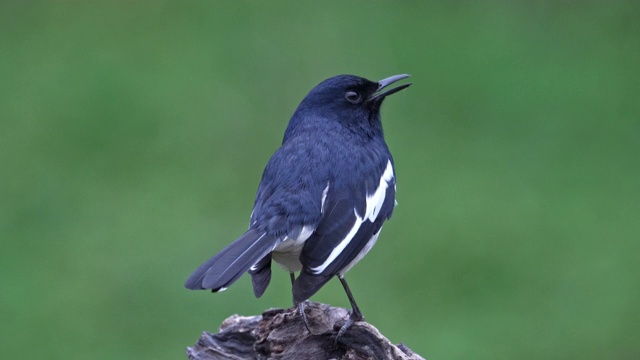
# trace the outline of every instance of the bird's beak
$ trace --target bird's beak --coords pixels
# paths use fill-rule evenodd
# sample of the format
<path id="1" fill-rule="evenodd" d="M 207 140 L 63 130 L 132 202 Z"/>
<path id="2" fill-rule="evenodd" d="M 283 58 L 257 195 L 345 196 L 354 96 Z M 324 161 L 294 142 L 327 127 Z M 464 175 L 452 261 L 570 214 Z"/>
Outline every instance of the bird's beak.
<path id="1" fill-rule="evenodd" d="M 410 75 L 406 74 L 399 74 L 401 75 L 396 75 L 383 79 L 378 82 L 379 86 L 376 92 L 370 97 L 370 101 L 376 100 L 380 101 L 387 96 L 403 90 L 412 85 L 411 83 L 400 85 L 400 86 L 383 91 L 387 87 L 392 84 L 400 80 L 410 77 Z"/>

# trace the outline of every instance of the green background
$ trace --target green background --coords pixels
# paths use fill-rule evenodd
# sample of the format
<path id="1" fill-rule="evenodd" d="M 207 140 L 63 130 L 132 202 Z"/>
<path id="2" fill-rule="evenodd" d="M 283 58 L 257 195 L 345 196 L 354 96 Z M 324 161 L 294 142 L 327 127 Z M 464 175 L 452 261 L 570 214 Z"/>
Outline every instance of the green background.
<path id="1" fill-rule="evenodd" d="M 230 314 L 254 315 L 269 307 L 288 307 L 291 299 L 287 273 L 277 271 L 263 299 L 254 299 L 247 276 L 223 294 L 187 291 L 181 284 L 194 268 L 245 230 L 262 168 L 280 142 L 289 117 L 303 96 L 324 78 L 347 72 L 376 80 L 399 73 L 411 73 L 414 86 L 386 101 L 383 113 L 387 141 L 395 157 L 399 205 L 373 251 L 347 277 L 365 317 L 394 342 L 403 342 L 428 359 L 639 359 L 640 353 L 640 6 L 637 2 L 334 2 L 40 3 L 15 1 L 0 4 L 0 358 L 181 359 L 203 330 L 213 331 Z M 332 281 L 312 299 L 346 307 L 348 302 L 338 282 Z"/>

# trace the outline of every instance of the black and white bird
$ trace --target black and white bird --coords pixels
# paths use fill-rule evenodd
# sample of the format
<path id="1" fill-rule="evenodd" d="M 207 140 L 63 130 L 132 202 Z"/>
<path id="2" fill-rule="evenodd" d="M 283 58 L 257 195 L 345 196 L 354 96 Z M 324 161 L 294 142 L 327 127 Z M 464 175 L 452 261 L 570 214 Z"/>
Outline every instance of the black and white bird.
<path id="1" fill-rule="evenodd" d="M 291 273 L 294 305 L 300 305 L 300 312 L 304 316 L 303 304 L 335 275 L 340 280 L 349 298 L 352 308 L 350 319 L 340 332 L 346 330 L 352 323 L 363 319 L 344 277 L 345 273 L 364 257 L 376 242 L 385 221 L 390 218 L 395 206 L 396 183 L 393 158 L 385 142 L 380 115 L 381 104 L 386 97 L 411 86 L 407 84 L 388 89 L 391 84 L 410 76 L 402 73 L 376 82 L 352 75 L 340 75 L 327 79 L 312 89 L 299 105 L 288 124 L 281 147 L 273 154 L 263 173 L 251 216 L 249 229 L 236 240 L 194 271 L 184 285 L 190 289 L 210 289 L 214 292 L 223 291 L 247 271 L 251 274 L 255 297 L 261 297 L 270 282 L 272 259 Z"/>

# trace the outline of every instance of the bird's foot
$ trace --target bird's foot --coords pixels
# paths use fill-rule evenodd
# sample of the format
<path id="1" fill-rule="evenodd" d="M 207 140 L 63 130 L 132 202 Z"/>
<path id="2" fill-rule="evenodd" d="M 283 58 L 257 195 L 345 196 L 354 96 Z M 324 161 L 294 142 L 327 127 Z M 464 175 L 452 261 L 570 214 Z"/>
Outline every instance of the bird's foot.
<path id="1" fill-rule="evenodd" d="M 308 332 L 312 335 L 318 335 L 311 331 L 305 311 L 305 307 L 306 301 L 302 301 L 304 302 L 301 302 L 297 305 L 298 309 L 298 311 Z"/>
<path id="2" fill-rule="evenodd" d="M 363 321 L 365 320 L 361 312 L 357 308 L 352 310 L 349 317 L 346 321 L 344 325 L 339 330 L 335 340 L 336 346 L 338 343 L 338 339 L 356 322 Z"/>

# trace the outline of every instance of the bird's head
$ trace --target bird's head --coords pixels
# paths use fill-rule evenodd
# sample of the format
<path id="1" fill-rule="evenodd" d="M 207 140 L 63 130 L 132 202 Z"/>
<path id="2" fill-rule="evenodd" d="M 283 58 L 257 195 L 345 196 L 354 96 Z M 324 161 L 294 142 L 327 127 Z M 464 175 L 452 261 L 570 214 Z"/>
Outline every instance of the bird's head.
<path id="1" fill-rule="evenodd" d="M 302 123 L 317 124 L 318 122 L 337 121 L 346 127 L 359 132 L 383 134 L 380 119 L 380 107 L 386 97 L 410 86 L 410 83 L 391 88 L 389 86 L 398 81 L 409 77 L 409 75 L 403 74 L 389 77 L 376 82 L 352 75 L 338 75 L 323 81 L 310 91 L 301 103 L 290 121 L 285 137 L 292 132 Z"/>

